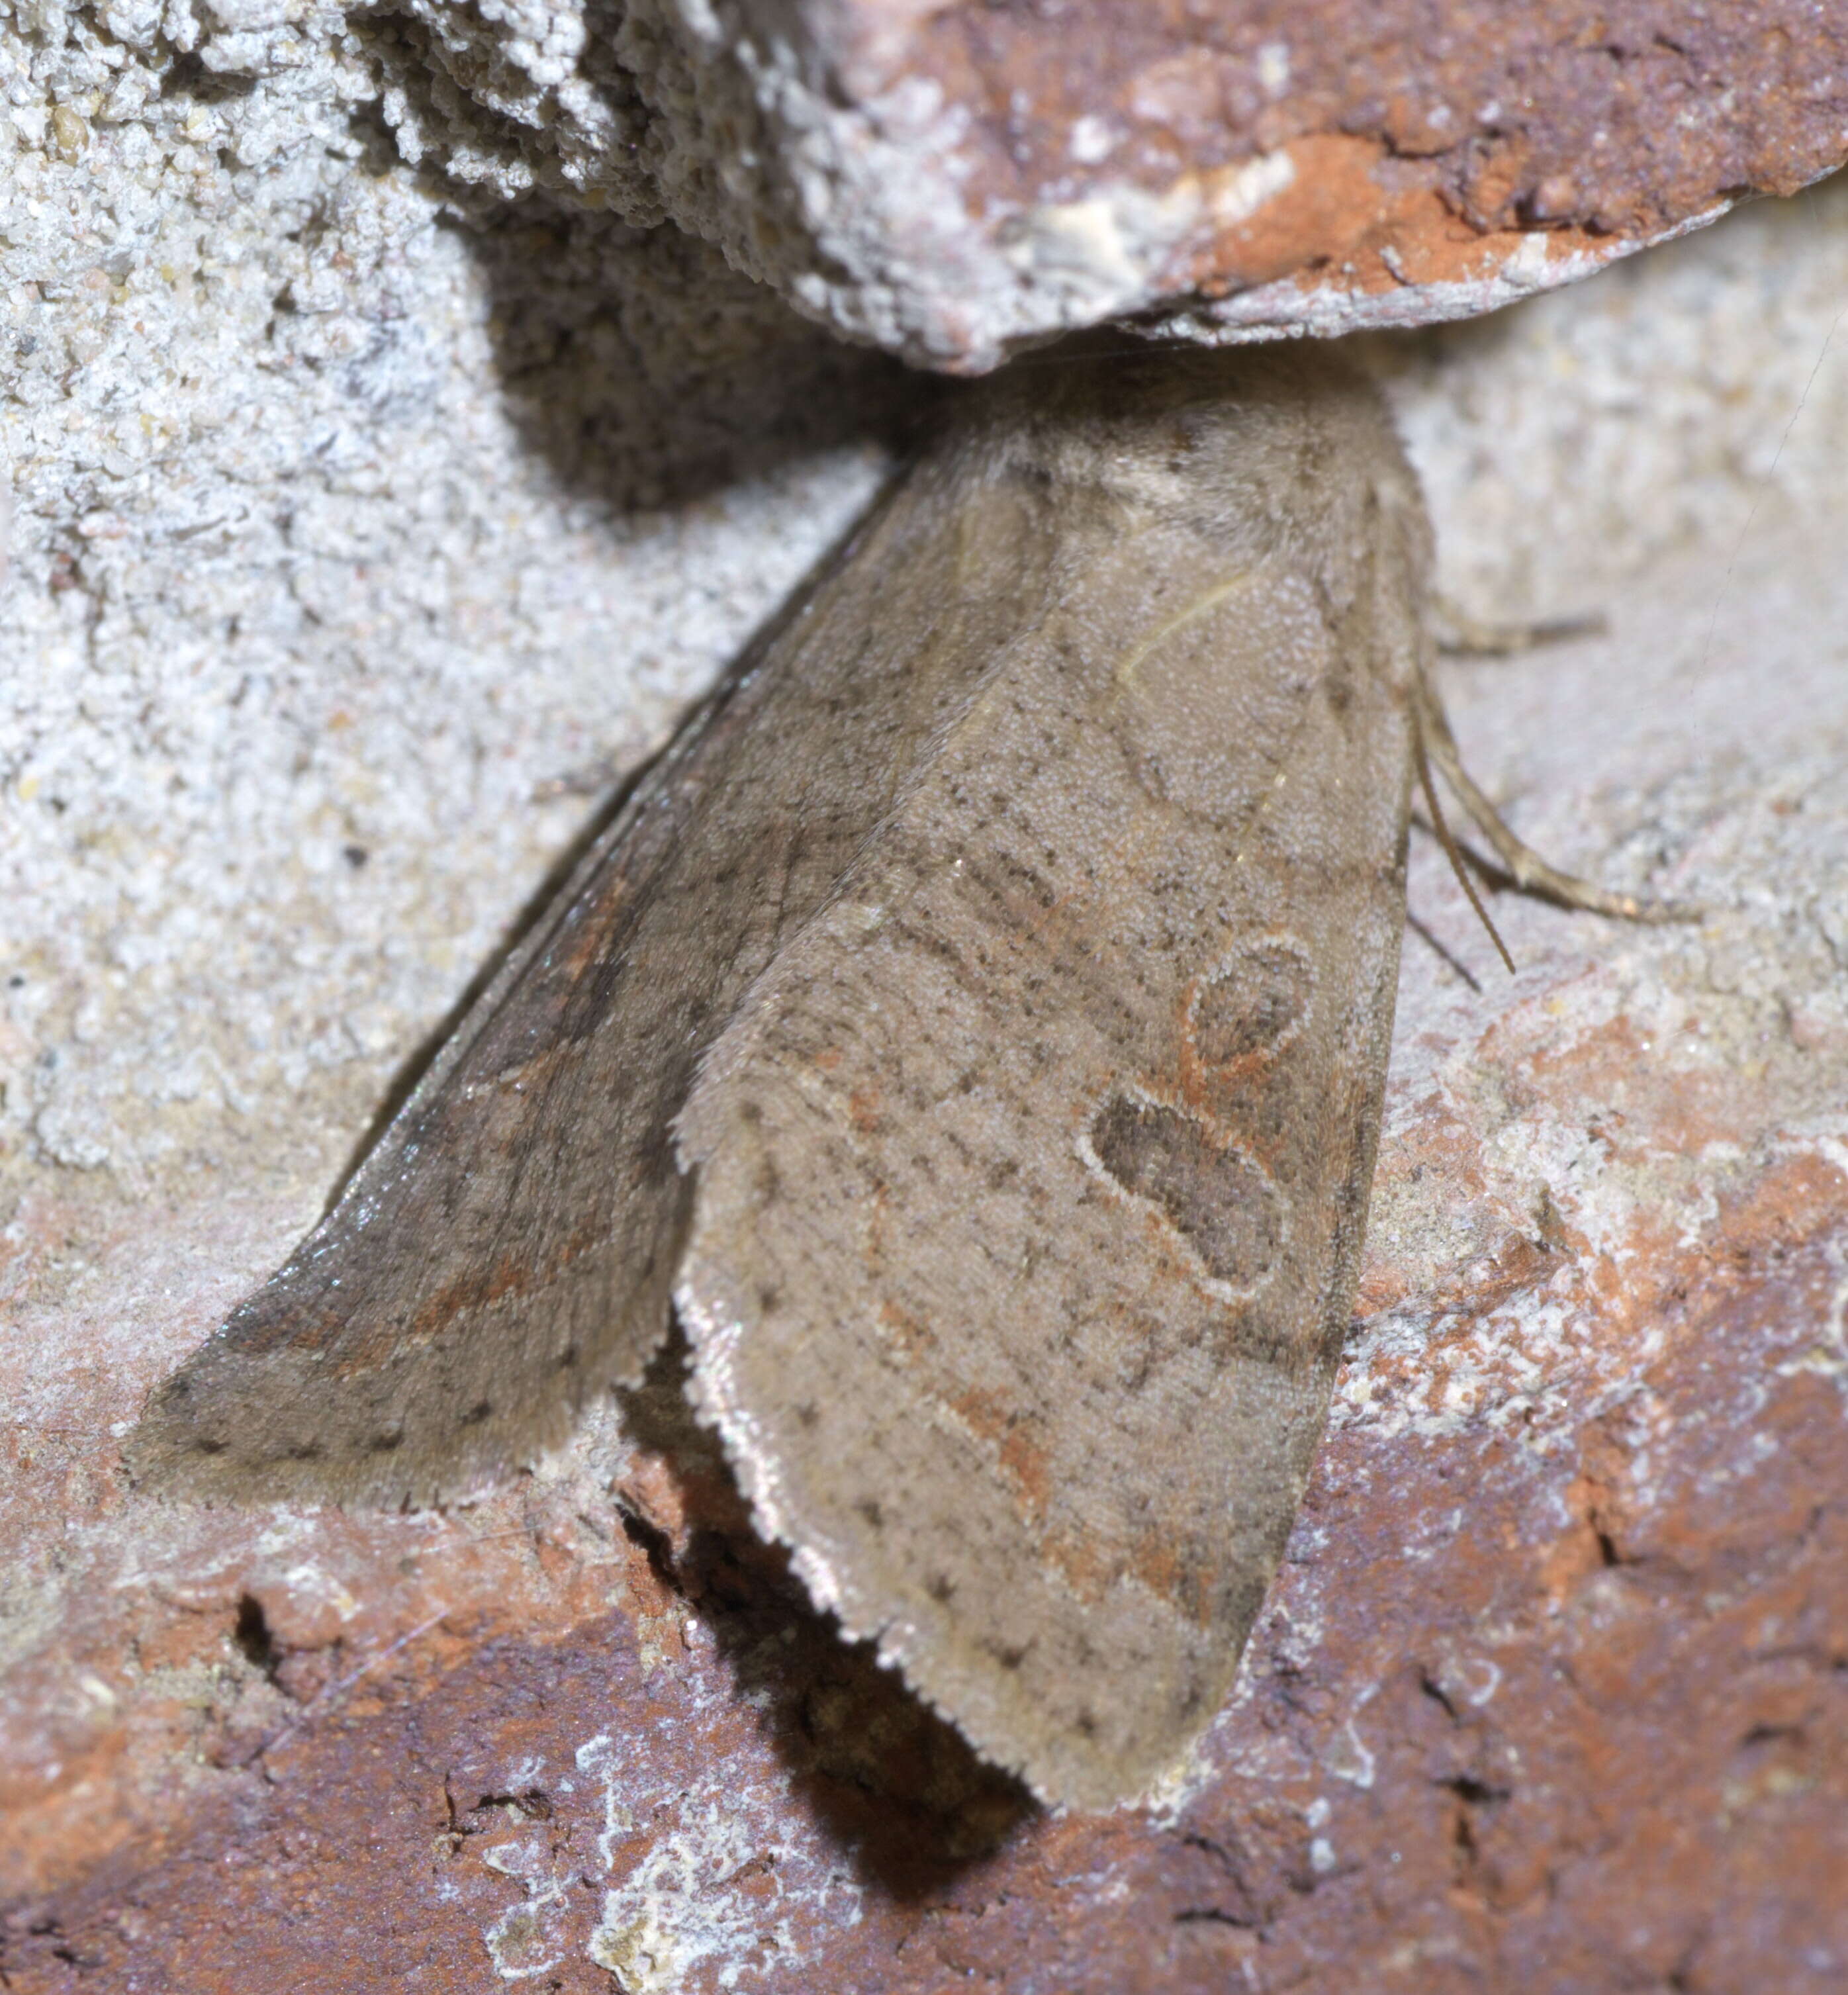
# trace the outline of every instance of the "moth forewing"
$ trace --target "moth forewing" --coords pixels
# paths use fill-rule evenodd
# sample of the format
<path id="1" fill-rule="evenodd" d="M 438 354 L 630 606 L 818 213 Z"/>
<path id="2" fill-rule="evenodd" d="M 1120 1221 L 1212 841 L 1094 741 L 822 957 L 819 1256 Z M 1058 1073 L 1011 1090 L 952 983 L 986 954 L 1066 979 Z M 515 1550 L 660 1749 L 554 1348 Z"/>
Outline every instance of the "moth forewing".
<path id="1" fill-rule="evenodd" d="M 422 1502 L 474 1488 L 565 1439 L 589 1396 L 637 1378 L 668 1332 L 670 1288 L 689 1187 L 675 1168 L 669 1130 L 703 1049 L 787 932 L 824 901 L 946 712 L 960 709 L 994 651 L 994 595 L 1016 576 L 968 557 L 968 520 L 929 497 L 943 467 L 927 464 L 885 504 L 802 607 L 675 744 L 478 1004 L 328 1215 L 275 1276 L 152 1398 L 129 1450 L 136 1471 L 173 1492 L 196 1497 Z M 988 507 L 983 545 L 1034 551 Z M 923 599 L 951 577 L 953 595 Z"/>
<path id="2" fill-rule="evenodd" d="M 1046 586 L 1022 593 L 981 698 L 944 730 L 824 910 L 781 949 L 705 1059 L 678 1135 L 697 1189 L 677 1296 L 696 1348 L 696 1396 L 726 1441 L 764 1529 L 788 1542 L 816 1597 L 881 1648 L 977 1746 L 1053 1801 L 1101 1807 L 1143 1793 L 1183 1753 L 1219 1707 L 1299 1503 L 1351 1308 L 1387 1056 L 1400 936 L 1418 607 L 1427 544 L 1414 488 L 1377 406 L 1333 370 L 1210 360 L 1070 380 L 1053 415 L 1004 398 L 964 476 L 1043 482 Z"/>
<path id="3" fill-rule="evenodd" d="M 183 1493 L 421 1501 L 502 1471 L 561 1437 L 589 1394 L 637 1375 L 664 1334 L 672 1279 L 695 1348 L 695 1397 L 722 1434 L 764 1531 L 786 1542 L 817 1601 L 881 1648 L 976 1746 L 1055 1801 L 1104 1806 L 1142 1792 L 1185 1752 L 1220 1705 L 1301 1496 L 1353 1294 L 1391 1023 L 1427 534 L 1414 486 L 1372 391 L 1325 359 L 1149 352 L 1049 368 L 981 395 L 660 768 L 479 1004 L 321 1228 L 151 1403 L 133 1457 Z"/>

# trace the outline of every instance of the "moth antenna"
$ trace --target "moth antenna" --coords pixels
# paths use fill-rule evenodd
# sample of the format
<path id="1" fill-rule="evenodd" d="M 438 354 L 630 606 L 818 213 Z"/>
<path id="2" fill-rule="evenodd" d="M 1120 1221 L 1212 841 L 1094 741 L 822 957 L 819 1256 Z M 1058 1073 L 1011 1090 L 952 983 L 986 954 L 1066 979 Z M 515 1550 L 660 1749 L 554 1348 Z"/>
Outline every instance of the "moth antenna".
<path id="1" fill-rule="evenodd" d="M 1420 666 L 1417 676 L 1416 694 L 1418 724 L 1414 731 L 1415 749 L 1427 800 L 1433 795 L 1424 758 L 1427 752 L 1471 820 L 1491 845 L 1519 890 L 1570 908 L 1636 922 L 1657 923 L 1700 919 L 1700 908 L 1685 904 L 1609 891 L 1552 867 L 1513 833 L 1466 771 L 1443 708 Z M 1446 831 L 1440 833 L 1454 867 L 1460 867 L 1459 853 Z M 1481 904 L 1472 892 L 1469 897 L 1480 913 Z"/>
<path id="2" fill-rule="evenodd" d="M 1510 623 L 1492 623 L 1478 618 L 1448 596 L 1439 594 L 1432 603 L 1437 648 L 1445 654 L 1506 658 L 1542 646 L 1606 633 L 1608 620 L 1599 611 L 1566 618 Z"/>
<path id="3" fill-rule="evenodd" d="M 1465 865 L 1462 855 L 1452 836 L 1440 804 L 1425 744 L 1424 706 L 1421 701 L 1412 732 L 1413 750 L 1417 775 L 1438 836 L 1458 881 L 1511 976 L 1516 973 L 1516 964 L 1487 911 Z"/>

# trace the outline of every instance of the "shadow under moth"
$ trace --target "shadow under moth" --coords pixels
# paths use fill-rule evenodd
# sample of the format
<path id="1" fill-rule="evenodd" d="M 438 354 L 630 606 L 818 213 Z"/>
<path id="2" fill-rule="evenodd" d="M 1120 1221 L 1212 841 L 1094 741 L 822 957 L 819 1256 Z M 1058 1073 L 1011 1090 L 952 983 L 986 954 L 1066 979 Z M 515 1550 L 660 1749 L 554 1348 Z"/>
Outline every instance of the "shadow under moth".
<path id="1" fill-rule="evenodd" d="M 1149 1791 L 1221 1708 L 1304 1490 L 1355 1291 L 1392 1030 L 1412 785 L 1436 761 L 1514 872 L 1588 904 L 1640 911 L 1543 874 L 1466 781 L 1426 679 L 1430 534 L 1417 487 L 1375 391 L 1325 356 L 1149 350 L 1001 376 L 914 464 L 809 595 L 667 751 L 478 1002 L 321 1225 L 150 1402 L 132 1450 L 138 1470 L 182 1496 L 421 1504 L 478 1488 L 566 1438 L 587 1401 L 641 1375 L 678 1310 L 691 1344 L 695 1410 L 718 1432 L 761 1533 L 787 1545 L 808 1591 L 991 1757 L 1053 1804 L 1104 1808 Z"/>

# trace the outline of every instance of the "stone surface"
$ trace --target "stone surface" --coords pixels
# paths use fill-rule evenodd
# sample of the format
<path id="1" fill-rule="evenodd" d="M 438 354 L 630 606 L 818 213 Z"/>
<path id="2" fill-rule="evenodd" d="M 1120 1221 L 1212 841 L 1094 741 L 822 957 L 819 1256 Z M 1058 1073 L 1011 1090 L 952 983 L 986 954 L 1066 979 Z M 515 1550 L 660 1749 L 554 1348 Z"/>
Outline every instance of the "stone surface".
<path id="1" fill-rule="evenodd" d="M 0 35 L 0 76 L 14 114 L 0 125 L 0 465 L 12 513 L 0 621 L 9 670 L 0 692 L 6 963 L 0 1184 L 46 1160 L 67 1166 L 77 1200 L 94 1172 L 156 1193 L 169 1173 L 296 1181 L 263 1103 L 277 1089 L 292 1102 L 291 1145 L 349 1145 L 381 1077 L 440 1017 L 619 770 L 630 767 L 866 501 L 884 460 L 878 425 L 899 370 L 826 339 L 676 230 L 640 231 L 542 203 L 465 218 L 356 126 L 345 42 L 292 43 L 300 64 L 239 79 L 184 62 L 158 36 L 143 55 L 81 15 L 43 10 L 33 42 Z M 61 97 L 91 105 L 81 144 L 57 138 Z"/>
<path id="2" fill-rule="evenodd" d="M 43 8 L 6 50 L 11 168 L 0 181 L 0 436 L 12 500 L 0 684 L 4 1112 L 0 1165 L 0 1880 L 5 1976 L 15 1990 L 483 1987 L 1079 1990 L 1547 1986 L 1826 1990 L 1844 1978 L 1843 1293 L 1848 1293 L 1843 651 L 1844 190 L 1767 208 L 1500 318 L 1374 346 L 1427 479 L 1451 588 L 1491 616 L 1609 608 L 1609 640 L 1448 673 L 1465 747 L 1522 830 L 1566 864 L 1706 899 L 1700 928 L 1641 932 L 1499 900 L 1522 974 L 1507 984 L 1428 847 L 1419 850 L 1413 915 L 1483 988 L 1411 938 L 1364 1307 L 1324 1466 L 1239 1692 L 1190 1780 L 1153 1814 L 1065 1822 L 1036 1816 L 804 1612 L 672 1422 L 668 1380 L 520 1485 L 448 1516 L 202 1517 L 137 1503 L 114 1464 L 139 1399 L 311 1221 L 400 1068 L 476 975 L 608 791 L 874 489 L 900 383 L 812 333 L 696 246 L 535 198 L 510 212 L 395 168 L 372 122 L 365 37 L 328 15 L 211 30 L 226 48 Z"/>
<path id="3" fill-rule="evenodd" d="M 555 0 L 469 15 L 441 0 L 410 0 L 369 27 L 391 76 L 384 107 L 405 150 L 483 186 L 562 187 L 634 216 L 671 215 L 829 324 L 931 366 L 985 368 L 1015 345 L 1130 312 L 1182 308 L 1195 335 L 1417 324 L 1476 313 L 1575 277 L 1757 191 L 1788 194 L 1848 156 L 1848 25 L 1805 0 L 1771 0 L 1743 12 L 1654 0 L 1543 0 L 1515 9 L 1412 0 L 1211 0 L 1186 7 L 1120 0 L 1005 6 L 639 0 L 626 8 Z"/>

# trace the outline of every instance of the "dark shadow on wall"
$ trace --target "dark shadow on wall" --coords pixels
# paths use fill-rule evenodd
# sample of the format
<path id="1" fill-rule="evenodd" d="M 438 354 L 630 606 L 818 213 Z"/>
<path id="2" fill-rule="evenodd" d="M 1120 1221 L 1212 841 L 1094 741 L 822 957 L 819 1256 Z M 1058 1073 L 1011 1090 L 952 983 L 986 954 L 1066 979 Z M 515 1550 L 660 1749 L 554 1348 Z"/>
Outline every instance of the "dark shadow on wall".
<path id="1" fill-rule="evenodd" d="M 625 511 L 682 505 L 820 450 L 861 441 L 893 447 L 940 395 L 940 385 L 873 351 L 851 348 L 797 317 L 775 294 L 731 270 L 716 249 L 668 224 L 645 231 L 535 196 L 493 216 L 457 221 L 489 283 L 493 298 L 492 337 L 507 405 L 524 439 L 571 491 Z"/>
<path id="2" fill-rule="evenodd" d="M 459 48 L 439 46 L 424 23 L 407 12 L 383 12 L 353 19 L 386 87 L 403 97 L 419 130 L 438 136 L 438 150 L 420 170 L 487 280 L 495 364 L 512 417 L 526 443 L 572 495 L 624 513 L 681 506 L 819 451 L 855 442 L 901 446 L 941 397 L 945 384 L 869 349 L 854 348 L 801 318 L 775 292 L 732 270 L 718 249 L 668 221 L 644 227 L 565 194 L 539 189 L 510 201 L 445 171 L 439 153 L 448 142 L 476 164 L 498 160 L 506 182 L 557 173 L 558 155 L 542 134 L 490 108 L 496 74 L 477 74 L 500 29 L 472 16 Z M 591 41 L 579 57 L 579 74 L 624 130 L 645 133 L 649 118 L 614 53 L 615 12 L 587 8 Z M 610 195 L 644 219 L 658 209 L 636 144 L 611 163 Z M 381 175 L 406 170 L 401 146 L 376 104 L 355 120 L 372 170 Z"/>
<path id="3" fill-rule="evenodd" d="M 658 1576 L 694 1605 L 726 1663 L 741 1703 L 755 1711 L 792 1777 L 794 1802 L 871 1888 L 899 1904 L 929 1903 L 960 1874 L 1043 1822 L 1043 1811 L 1017 1780 L 981 1760 L 957 1732 L 879 1661 L 872 1643 L 845 1640 L 833 1616 L 817 1611 L 791 1569 L 787 1551 L 758 1537 L 716 1436 L 696 1423 L 688 1396 L 692 1355 L 676 1328 L 637 1388 L 620 1393 L 624 1425 L 639 1451 L 614 1493 L 630 1537 L 647 1550 Z"/>

